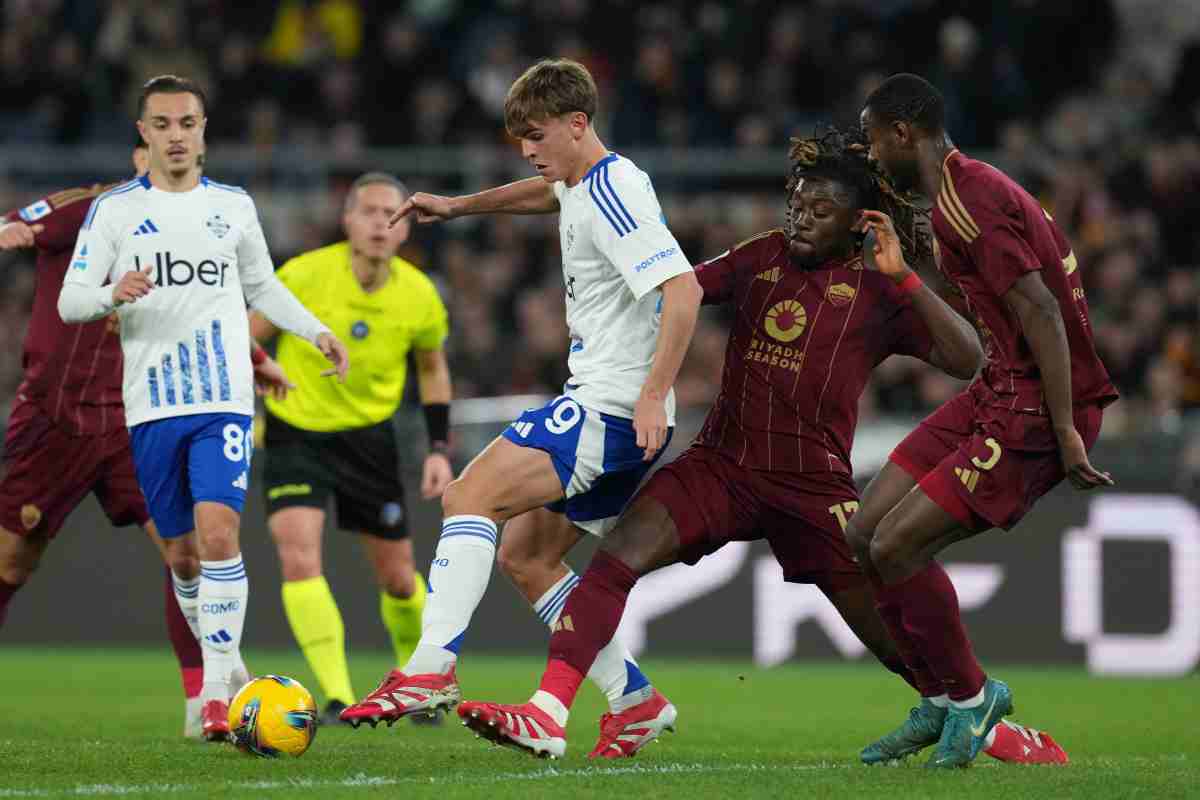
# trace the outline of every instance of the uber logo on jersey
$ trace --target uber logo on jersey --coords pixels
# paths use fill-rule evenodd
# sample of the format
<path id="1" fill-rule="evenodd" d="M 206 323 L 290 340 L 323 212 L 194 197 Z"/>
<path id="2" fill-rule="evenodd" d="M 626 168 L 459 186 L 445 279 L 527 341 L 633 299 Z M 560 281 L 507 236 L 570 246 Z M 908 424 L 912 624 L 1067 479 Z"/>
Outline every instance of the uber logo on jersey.
<path id="1" fill-rule="evenodd" d="M 174 259 L 169 251 L 155 253 L 153 281 L 157 286 L 184 286 L 196 281 L 207 286 L 225 286 L 226 271 L 230 265 L 224 262 L 218 264 L 208 258 L 194 265 L 190 261 L 183 259 Z M 144 269 L 139 257 L 135 255 L 135 268 L 139 270 Z"/>
<path id="2" fill-rule="evenodd" d="M 359 320 L 353 324 L 350 330 L 352 337 L 358 339 L 362 339 L 366 338 L 370 331 L 368 324 L 364 321 Z"/>

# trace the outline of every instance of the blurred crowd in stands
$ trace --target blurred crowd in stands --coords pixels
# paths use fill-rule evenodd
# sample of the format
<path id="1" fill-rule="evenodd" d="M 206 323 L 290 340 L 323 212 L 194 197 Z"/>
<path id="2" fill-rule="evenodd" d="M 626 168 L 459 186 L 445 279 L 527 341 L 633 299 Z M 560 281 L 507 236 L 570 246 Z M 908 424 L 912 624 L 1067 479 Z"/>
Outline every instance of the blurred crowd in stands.
<path id="1" fill-rule="evenodd" d="M 655 179 L 672 228 L 694 262 L 713 256 L 750 234 L 782 223 L 787 140 L 821 123 L 854 124 L 863 97 L 880 79 L 897 70 L 919 71 L 944 90 L 949 128 L 957 145 L 1010 170 L 1068 230 L 1081 265 L 1102 355 L 1126 399 L 1106 419 L 1106 433 L 1140 430 L 1176 431 L 1200 402 L 1200 20 L 1192 0 L 694 0 L 686 2 L 571 0 L 290 0 L 256 3 L 221 0 L 4 0 L 0 28 L 0 148 L 130 144 L 134 98 L 144 78 L 167 71 L 195 78 L 210 92 L 209 168 L 220 174 L 221 151 L 310 147 L 350 167 L 322 186 L 296 193 L 279 174 L 234 176 L 256 195 L 277 260 L 336 239 L 341 193 L 356 170 L 389 166 L 363 162 L 378 148 L 467 146 L 493 148 L 509 170 L 522 167 L 502 125 L 502 101 L 512 80 L 535 58 L 566 55 L 588 64 L 601 88 L 600 132 L 613 150 L 720 148 L 726 160 L 749 154 L 778 153 L 778 174 L 731 178 Z M 496 217 L 416 230 L 405 253 L 438 280 L 452 315 L 451 361 L 458 396 L 557 391 L 565 375 L 566 337 L 556 219 Z M 957 383 L 907 360 L 893 360 L 880 369 L 864 401 L 864 420 L 879 412 L 916 416 L 956 392 Z M 6 408 L 19 378 L 19 352 L 33 281 L 30 258 L 2 256 L 0 328 L 10 345 L 0 352 L 0 400 Z M 707 311 L 678 386 L 681 404 L 706 405 L 714 395 L 724 351 L 724 316 Z M 0 173 L 0 198 L 7 208 L 33 201 L 33 188 Z M 408 180 L 413 189 L 445 192 L 478 188 L 430 178 Z"/>

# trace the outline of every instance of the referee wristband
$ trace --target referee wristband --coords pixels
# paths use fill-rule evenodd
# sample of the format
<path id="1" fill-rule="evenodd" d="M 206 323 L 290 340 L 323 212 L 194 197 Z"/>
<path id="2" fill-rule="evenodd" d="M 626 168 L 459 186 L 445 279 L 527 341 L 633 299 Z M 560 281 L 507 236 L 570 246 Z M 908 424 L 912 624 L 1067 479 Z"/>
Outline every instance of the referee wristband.
<path id="1" fill-rule="evenodd" d="M 917 272 L 911 270 L 908 275 L 900 282 L 896 284 L 898 289 L 904 294 L 910 296 L 916 293 L 924 284 Z"/>
<path id="2" fill-rule="evenodd" d="M 449 448 L 448 442 L 449 434 L 449 413 L 450 407 L 448 403 L 431 403 L 423 405 L 426 427 L 430 442 L 430 452 L 446 453 Z"/>
<path id="3" fill-rule="evenodd" d="M 251 356 L 252 366 L 258 366 L 267 360 L 267 352 L 256 342 L 252 345 Z"/>

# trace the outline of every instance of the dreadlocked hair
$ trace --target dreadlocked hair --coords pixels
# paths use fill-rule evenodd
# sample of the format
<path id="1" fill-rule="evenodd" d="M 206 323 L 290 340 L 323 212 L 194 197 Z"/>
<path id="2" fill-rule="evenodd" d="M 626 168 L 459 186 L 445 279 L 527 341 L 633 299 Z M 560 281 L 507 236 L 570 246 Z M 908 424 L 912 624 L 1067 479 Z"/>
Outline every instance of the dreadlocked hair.
<path id="1" fill-rule="evenodd" d="M 905 259 L 910 264 L 916 265 L 932 257 L 932 243 L 928 227 L 923 221 L 929 213 L 898 192 L 887 177 L 868 157 L 869 146 L 860 132 L 846 133 L 830 127 L 810 138 L 793 138 L 789 156 L 791 166 L 786 188 L 789 206 L 796 187 L 802 179 L 823 179 L 838 183 L 853 192 L 855 207 L 881 211 L 890 217 L 897 232 Z"/>

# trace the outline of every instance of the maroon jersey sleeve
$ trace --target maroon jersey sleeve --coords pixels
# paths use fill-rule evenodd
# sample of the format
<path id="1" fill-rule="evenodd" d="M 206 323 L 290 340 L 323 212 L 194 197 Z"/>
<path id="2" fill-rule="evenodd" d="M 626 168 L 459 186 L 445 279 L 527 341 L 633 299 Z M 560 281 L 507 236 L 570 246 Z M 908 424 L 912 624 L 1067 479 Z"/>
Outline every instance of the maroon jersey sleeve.
<path id="1" fill-rule="evenodd" d="M 946 219 L 966 241 L 966 247 L 982 279 L 995 296 L 1002 298 L 1018 279 L 1031 272 L 1042 270 L 1043 265 L 1034 251 L 1031 239 L 1045 234 L 1039 230 L 1027 230 L 1025 214 L 1009 183 L 1001 180 L 990 180 L 984 176 L 974 176 L 956 183 L 947 170 L 945 190 L 939 198 Z"/>
<path id="2" fill-rule="evenodd" d="M 716 304 L 726 302 L 734 297 L 740 276 L 748 275 L 752 278 L 755 270 L 770 260 L 771 254 L 781 248 L 782 232 L 778 230 L 771 230 L 747 239 L 718 256 L 695 267 L 696 276 L 704 292 L 702 304 Z"/>
<path id="3" fill-rule="evenodd" d="M 107 187 L 96 185 L 88 188 L 81 187 L 64 190 L 40 199 L 30 205 L 9 212 L 5 217 L 7 221 L 21 221 L 31 226 L 40 225 L 43 229 L 34 237 L 37 250 L 50 253 L 73 249 L 80 228 L 94 198 Z"/>

